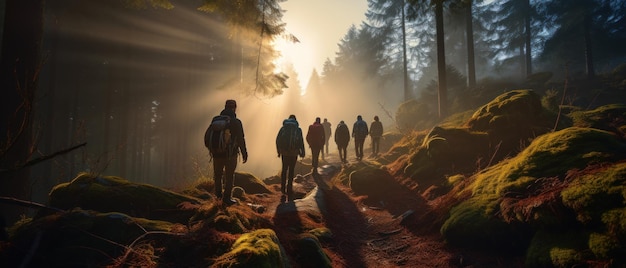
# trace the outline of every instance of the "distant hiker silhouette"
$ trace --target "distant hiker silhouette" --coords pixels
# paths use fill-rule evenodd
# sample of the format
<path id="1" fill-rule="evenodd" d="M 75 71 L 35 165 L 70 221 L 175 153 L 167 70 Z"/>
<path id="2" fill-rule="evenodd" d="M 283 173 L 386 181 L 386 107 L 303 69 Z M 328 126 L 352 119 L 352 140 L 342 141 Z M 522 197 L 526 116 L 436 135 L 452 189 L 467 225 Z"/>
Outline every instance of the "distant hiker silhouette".
<path id="1" fill-rule="evenodd" d="M 222 199 L 223 204 L 230 205 L 236 203 L 232 198 L 232 191 L 234 183 L 234 174 L 238 160 L 238 155 L 241 154 L 242 158 L 242 163 L 246 163 L 248 158 L 242 123 L 236 116 L 235 112 L 237 105 L 235 100 L 227 100 L 224 109 L 219 116 L 215 116 L 205 134 L 205 146 L 208 148 L 213 160 L 213 164 L 215 185 L 215 193 L 218 199 Z"/>
<path id="2" fill-rule="evenodd" d="M 344 122 L 343 119 L 337 126 L 335 133 L 334 139 L 338 149 L 340 158 L 342 162 L 343 163 L 347 163 L 347 147 L 351 139 L 350 134 L 348 127 Z"/>
<path id="3" fill-rule="evenodd" d="M 383 128 L 382 124 L 379 120 L 379 116 L 374 116 L 374 120 L 371 124 L 369 134 L 371 138 L 372 146 L 372 154 L 374 155 L 378 155 L 379 151 L 380 140 L 383 134 Z"/>
<path id="4" fill-rule="evenodd" d="M 358 114 L 357 119 L 358 120 L 354 123 L 352 133 L 352 137 L 354 137 L 355 143 L 355 149 L 357 160 L 362 160 L 363 156 L 363 148 L 364 142 L 368 134 L 368 127 L 366 122 L 362 120 L 362 116 Z"/>
<path id="5" fill-rule="evenodd" d="M 329 122 L 328 121 L 325 117 L 322 124 L 324 128 L 325 138 L 325 153 L 324 155 L 324 150 L 322 150 L 322 158 L 324 159 L 325 154 L 327 155 L 329 152 L 329 142 L 332 132 L 331 127 L 331 123 Z"/>
<path id="6" fill-rule="evenodd" d="M 312 125 L 310 125 L 307 134 L 306 139 L 311 149 L 312 153 L 312 170 L 313 174 L 317 174 L 317 170 L 319 162 L 319 155 L 321 150 L 322 150 L 326 140 L 323 126 L 320 122 L 320 118 L 318 116 Z"/>
<path id="7" fill-rule="evenodd" d="M 282 161 L 281 178 L 281 189 L 282 195 L 281 200 L 285 200 L 285 194 L 291 202 L 293 199 L 293 189 L 294 169 L 299 155 L 302 159 L 305 155 L 305 151 L 302 131 L 296 119 L 295 115 L 290 115 L 288 119 L 283 120 L 283 125 L 279 131 L 276 140 L 276 146 L 278 154 Z"/>

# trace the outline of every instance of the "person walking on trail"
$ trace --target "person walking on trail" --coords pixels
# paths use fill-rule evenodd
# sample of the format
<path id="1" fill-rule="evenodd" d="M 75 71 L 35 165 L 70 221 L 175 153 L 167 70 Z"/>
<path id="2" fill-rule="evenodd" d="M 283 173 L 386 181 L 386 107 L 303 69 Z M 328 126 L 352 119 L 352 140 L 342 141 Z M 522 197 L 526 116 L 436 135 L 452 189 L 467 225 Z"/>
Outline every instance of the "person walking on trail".
<path id="1" fill-rule="evenodd" d="M 329 140 L 331 136 L 332 133 L 331 128 L 331 123 L 329 122 L 328 121 L 325 117 L 322 124 L 324 128 L 325 138 L 325 153 L 324 155 L 324 150 L 322 150 L 322 159 L 324 159 L 326 153 L 327 156 L 329 153 Z"/>
<path id="2" fill-rule="evenodd" d="M 368 128 L 367 123 L 363 120 L 361 115 L 357 115 L 357 121 L 354 123 L 353 128 L 352 137 L 354 137 L 355 143 L 355 149 L 357 160 L 362 160 L 363 156 L 363 148 L 364 142 L 368 134 Z"/>
<path id="3" fill-rule="evenodd" d="M 379 151 L 380 140 L 383 134 L 383 128 L 382 124 L 379 120 L 379 116 L 374 116 L 374 121 L 371 123 L 370 128 L 369 134 L 371 138 L 372 146 L 372 155 L 378 155 Z"/>
<path id="4" fill-rule="evenodd" d="M 306 136 L 306 140 L 310 147 L 312 152 L 312 170 L 313 174 L 317 174 L 317 170 L 319 161 L 319 156 L 320 152 L 323 148 L 326 139 L 323 126 L 320 122 L 320 118 L 318 116 L 312 125 L 310 125 Z"/>
<path id="5" fill-rule="evenodd" d="M 302 158 L 305 156 L 305 151 L 302 131 L 296 119 L 295 115 L 290 115 L 289 118 L 283 121 L 283 125 L 280 129 L 276 138 L 276 146 L 278 154 L 282 161 L 281 178 L 281 191 L 282 193 L 281 202 L 285 200 L 287 195 L 289 201 L 293 201 L 293 187 L 294 171 L 298 155 Z"/>
<path id="6" fill-rule="evenodd" d="M 344 122 L 343 119 L 337 126 L 335 133 L 334 139 L 338 149 L 340 158 L 342 162 L 343 163 L 347 163 L 347 147 L 349 143 L 351 138 L 350 133 L 348 127 Z"/>
<path id="7" fill-rule="evenodd" d="M 248 158 L 242 123 L 236 116 L 235 112 L 237 107 L 236 101 L 230 99 L 226 101 L 224 110 L 218 116 L 214 117 L 211 124 L 205 134 L 205 146 L 209 149 L 213 162 L 215 186 L 215 193 L 217 198 L 222 200 L 223 204 L 228 205 L 232 205 L 238 201 L 232 199 L 232 191 L 234 184 L 234 173 L 237 166 L 239 153 L 242 157 L 242 163 L 246 163 Z"/>

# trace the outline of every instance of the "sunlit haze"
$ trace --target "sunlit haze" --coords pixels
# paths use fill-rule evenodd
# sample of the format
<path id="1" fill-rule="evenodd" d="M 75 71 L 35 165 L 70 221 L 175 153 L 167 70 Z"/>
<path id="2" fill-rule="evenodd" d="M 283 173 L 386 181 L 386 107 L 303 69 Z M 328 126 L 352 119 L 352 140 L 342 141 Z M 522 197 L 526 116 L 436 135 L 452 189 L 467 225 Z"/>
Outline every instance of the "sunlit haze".
<path id="1" fill-rule="evenodd" d="M 367 0 L 319 0 L 315 1 L 305 0 L 289 0 L 280 4 L 285 11 L 283 18 L 287 32 L 294 35 L 299 39 L 300 43 L 291 43 L 284 40 L 277 40 L 277 47 L 283 54 L 282 62 L 291 62 L 298 73 L 301 87 L 304 89 L 308 83 L 311 73 L 314 68 L 321 74 L 323 63 L 327 58 L 333 61 L 337 49 L 337 45 L 341 39 L 347 32 L 351 25 L 358 27 L 365 18 L 365 13 L 367 9 Z"/>

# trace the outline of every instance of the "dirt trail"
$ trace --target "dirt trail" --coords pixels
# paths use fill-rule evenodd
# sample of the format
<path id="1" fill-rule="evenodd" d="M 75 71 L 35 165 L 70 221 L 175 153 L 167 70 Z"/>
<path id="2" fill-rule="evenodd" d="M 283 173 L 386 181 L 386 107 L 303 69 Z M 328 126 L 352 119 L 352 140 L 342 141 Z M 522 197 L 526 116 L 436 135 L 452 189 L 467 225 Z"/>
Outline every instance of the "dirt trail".
<path id="1" fill-rule="evenodd" d="M 430 210 L 425 199 L 397 183 L 390 186 L 389 194 L 383 199 L 373 201 L 361 196 L 354 196 L 350 188 L 340 185 L 331 185 L 330 180 L 338 171 L 339 161 L 324 168 L 320 168 L 320 175 L 303 177 L 293 186 L 302 190 L 319 185 L 315 194 L 293 202 L 268 204 L 278 233 L 282 241 L 288 234 L 282 230 L 305 225 L 301 216 L 302 210 L 315 210 L 310 203 L 314 202 L 319 208 L 323 225 L 332 231 L 332 239 L 322 244 L 332 260 L 334 267 L 517 267 L 512 260 L 488 256 L 482 253 L 450 248 L 443 241 L 437 228 L 433 228 L 426 216 Z M 296 267 L 307 267 L 297 263 L 291 263 Z M 313 211 L 304 211 L 310 215 L 315 215 Z"/>

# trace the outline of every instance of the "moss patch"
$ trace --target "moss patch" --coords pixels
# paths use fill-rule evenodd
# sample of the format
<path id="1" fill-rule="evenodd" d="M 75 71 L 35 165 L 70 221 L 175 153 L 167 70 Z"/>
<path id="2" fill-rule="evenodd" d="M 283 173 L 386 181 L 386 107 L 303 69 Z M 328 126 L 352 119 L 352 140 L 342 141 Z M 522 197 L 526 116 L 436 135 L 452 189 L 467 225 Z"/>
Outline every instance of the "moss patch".
<path id="1" fill-rule="evenodd" d="M 33 220 L 18 227 L 15 233 L 10 239 L 11 247 L 7 253 L 9 257 L 8 263 L 19 263 L 26 258 L 25 254 L 34 249 L 30 260 L 29 267 L 48 267 L 51 263 L 58 267 L 83 266 L 103 267 L 125 252 L 125 248 L 147 232 L 169 232 L 177 227 L 173 223 L 131 217 L 120 213 L 98 213 L 93 211 L 73 210 L 65 213 L 60 213 L 43 217 Z"/>
<path id="2" fill-rule="evenodd" d="M 280 243 L 274 231 L 270 229 L 261 229 L 241 235 L 235 242 L 229 252 L 219 257 L 211 267 L 264 267 L 268 268 L 279 267 L 284 267 L 285 260 L 284 253 L 281 248 Z"/>
<path id="3" fill-rule="evenodd" d="M 108 176 L 97 176 L 86 173 L 82 173 L 70 182 L 57 185 L 52 190 L 49 196 L 49 201 L 51 206 L 63 209 L 71 209 L 76 207 L 103 212 L 119 212 L 133 216 L 182 223 L 186 223 L 195 212 L 177 209 L 179 205 L 184 202 L 199 203 L 198 199 L 166 190 L 150 185 L 133 183 L 120 177 Z"/>

